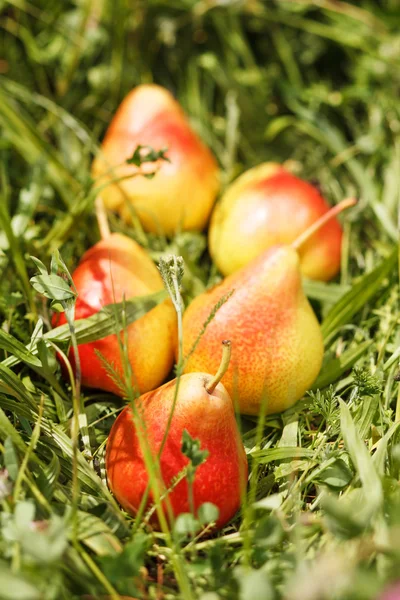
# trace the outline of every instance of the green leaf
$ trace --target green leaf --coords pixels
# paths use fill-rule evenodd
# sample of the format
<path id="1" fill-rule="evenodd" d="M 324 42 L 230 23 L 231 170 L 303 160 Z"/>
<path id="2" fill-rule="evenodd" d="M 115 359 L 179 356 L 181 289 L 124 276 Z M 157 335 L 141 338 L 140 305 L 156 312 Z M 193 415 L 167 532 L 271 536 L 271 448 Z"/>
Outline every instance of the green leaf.
<path id="1" fill-rule="evenodd" d="M 3 364 L 0 363 L 0 391 L 13 396 L 22 402 L 26 402 L 30 407 L 36 407 L 36 403 L 31 394 L 16 375 L 15 375 L 13 371 Z"/>
<path id="2" fill-rule="evenodd" d="M 44 595 L 31 583 L 26 580 L 23 576 L 12 573 L 5 565 L 0 564 L 0 596 L 1 600 L 42 600 Z"/>
<path id="3" fill-rule="evenodd" d="M 0 89 L 0 122 L 16 149 L 25 159 L 28 164 L 38 163 L 46 159 L 46 173 L 49 179 L 59 193 L 67 208 L 71 203 L 71 198 L 75 198 L 81 190 L 81 185 L 68 170 L 62 157 L 44 136 L 38 131 L 37 122 L 24 111 L 21 106 L 16 105 L 11 96 L 2 85 Z"/>
<path id="4" fill-rule="evenodd" d="M 38 270 L 40 274 L 45 275 L 49 274 L 48 273 L 47 269 L 43 262 L 41 261 L 37 258 L 33 256 L 30 256 L 31 259 L 34 263 Z"/>
<path id="5" fill-rule="evenodd" d="M 279 448 L 286 447 L 294 447 L 297 445 L 298 439 L 299 424 L 297 415 L 291 415 L 288 420 L 285 414 L 283 417 L 285 424 L 284 428 L 283 428 L 281 437 L 278 444 Z"/>
<path id="6" fill-rule="evenodd" d="M 0 408 L 0 433 L 2 438 L 5 439 L 8 437 L 10 437 L 15 447 L 23 453 L 27 452 L 27 448 L 20 434 L 17 430 L 12 424 L 2 408 Z M 25 408 L 23 405 L 23 411 Z"/>
<path id="7" fill-rule="evenodd" d="M 274 598 L 275 594 L 271 585 L 270 581 L 266 572 L 260 569 L 256 570 L 245 567 L 236 567 L 234 571 L 235 578 L 237 579 L 239 586 L 239 600 L 265 600 L 269 600 Z"/>
<path id="8" fill-rule="evenodd" d="M 257 451 L 250 453 L 252 457 L 257 458 L 257 461 L 261 464 L 267 464 L 271 462 L 279 461 L 284 460 L 291 460 L 305 458 L 311 458 L 314 456 L 315 452 L 310 449 L 297 447 L 280 447 L 278 448 L 270 448 Z"/>
<path id="9" fill-rule="evenodd" d="M 369 437 L 371 425 L 377 411 L 379 404 L 379 396 L 376 395 L 372 397 L 363 397 L 362 402 L 360 409 L 357 413 L 357 415 L 354 419 L 356 426 L 360 436 L 363 440 Z"/>
<path id="10" fill-rule="evenodd" d="M 25 501 L 17 503 L 13 517 L 14 518 L 8 519 L 7 526 L 3 528 L 5 540 L 18 542 L 21 546 L 23 552 L 36 562 L 40 564 L 50 564 L 59 560 L 63 554 L 67 546 L 66 527 L 64 520 L 57 515 L 52 515 L 50 519 L 42 522 L 39 527 L 35 518 L 35 507 L 32 501 Z"/>
<path id="11" fill-rule="evenodd" d="M 377 267 L 372 271 L 364 276 L 334 305 L 325 318 L 321 326 L 323 335 L 325 340 L 344 325 L 350 322 L 357 313 L 364 308 L 366 304 L 381 288 L 385 279 L 394 269 L 397 262 L 397 248 Z"/>
<path id="12" fill-rule="evenodd" d="M 21 361 L 28 365 L 39 368 L 42 366 L 41 361 L 28 350 L 21 342 L 11 335 L 2 329 L 0 329 L 0 348 L 12 354 L 16 357 Z"/>
<path id="13" fill-rule="evenodd" d="M 37 342 L 37 347 L 38 355 L 40 359 L 42 366 L 44 372 L 48 374 L 54 374 L 57 369 L 57 360 L 55 354 L 54 348 L 49 348 L 43 338 L 39 338 Z"/>
<path id="14" fill-rule="evenodd" d="M 4 444 L 4 464 L 8 472 L 10 479 L 15 482 L 17 478 L 19 469 L 19 460 L 14 446 L 11 437 L 6 437 Z"/>
<path id="15" fill-rule="evenodd" d="M 400 347 L 398 347 L 388 360 L 384 363 L 383 370 L 386 371 L 396 363 L 398 363 L 400 358 Z"/>
<path id="16" fill-rule="evenodd" d="M 181 513 L 177 518 L 174 525 L 174 534 L 178 537 L 183 537 L 191 536 L 195 535 L 200 528 L 199 521 L 190 513 Z"/>
<path id="17" fill-rule="evenodd" d="M 393 436 L 397 431 L 400 425 L 400 421 L 398 421 L 392 425 L 386 433 L 379 441 L 377 444 L 377 449 L 372 459 L 378 473 L 382 476 L 384 475 L 385 461 L 387 454 L 387 449 L 388 443 Z"/>
<path id="18" fill-rule="evenodd" d="M 372 459 L 366 447 L 359 434 L 351 416 L 349 409 L 345 403 L 340 399 L 341 421 L 341 428 L 345 445 L 360 479 L 363 487 L 364 505 L 364 510 L 371 517 L 382 506 L 383 496 L 382 484 Z"/>
<path id="19" fill-rule="evenodd" d="M 88 512 L 78 511 L 78 524 L 77 533 L 78 539 L 86 545 L 93 552 L 99 556 L 109 556 L 118 554 L 122 549 L 121 544 L 108 525 L 102 519 L 95 515 Z M 70 533 L 73 534 L 72 528 Z"/>
<path id="20" fill-rule="evenodd" d="M 14 415 L 20 419 L 26 419 L 28 420 L 32 418 L 32 411 L 26 406 L 20 402 L 16 402 L 16 401 L 3 395 L 0 395 L 0 404 L 3 409 L 11 411 L 13 415 Z"/>
<path id="21" fill-rule="evenodd" d="M 14 513 L 14 517 L 15 525 L 23 535 L 24 530 L 28 528 L 34 520 L 35 516 L 35 504 L 31 501 L 23 501 L 16 504 Z M 17 537 L 13 539 L 18 539 Z"/>
<path id="22" fill-rule="evenodd" d="M 325 303 L 330 304 L 337 303 L 350 288 L 348 285 L 344 286 L 336 284 L 304 279 L 303 282 L 303 288 L 307 297 Z"/>
<path id="23" fill-rule="evenodd" d="M 165 148 L 158 150 L 154 150 L 151 146 L 139 144 L 135 149 L 131 157 L 126 160 L 126 164 L 132 164 L 139 167 L 143 164 L 150 162 L 155 162 L 159 160 L 170 162 L 170 159 L 165 155 L 169 148 Z"/>
<path id="24" fill-rule="evenodd" d="M 119 329 L 116 322 L 114 310 L 117 310 L 120 316 L 124 311 L 126 326 L 140 318 L 166 299 L 168 293 L 164 290 L 152 294 L 131 299 L 124 302 L 108 305 L 98 312 L 88 318 L 75 321 L 74 325 L 78 344 L 86 344 L 116 333 Z M 70 331 L 68 325 L 62 325 L 45 334 L 45 338 L 55 341 L 70 340 Z"/>
<path id="25" fill-rule="evenodd" d="M 83 456 L 81 452 L 78 452 L 78 466 L 80 485 L 82 486 L 82 490 L 94 495 L 99 499 L 104 499 L 110 509 L 109 513 L 109 522 L 115 528 L 120 527 L 125 535 L 127 532 L 124 515 L 117 507 L 110 492 L 94 470 L 88 463 Z M 46 443 L 46 450 L 50 447 L 56 452 L 60 462 L 63 474 L 71 477 L 73 472 L 72 465 L 74 454 L 72 440 L 64 430 L 62 426 L 50 421 L 43 417 L 41 426 L 42 430 L 47 436 Z M 0 434 L 2 425 L 1 418 L 2 416 L 0 408 Z"/>
<path id="26" fill-rule="evenodd" d="M 107 556 L 100 559 L 102 569 L 106 577 L 123 593 L 138 594 L 135 584 L 135 578 L 139 575 L 140 569 L 144 563 L 145 552 L 148 546 L 148 538 L 144 533 L 138 532 L 125 546 L 123 551 L 114 556 Z"/>
<path id="27" fill-rule="evenodd" d="M 26 265 L 20 245 L 19 239 L 14 234 L 11 224 L 10 216 L 7 209 L 7 204 L 5 198 L 0 194 L 0 230 L 4 231 L 8 241 L 9 249 L 9 254 L 15 265 L 16 271 L 21 281 L 25 293 L 30 305 L 30 309 L 35 313 L 35 307 L 31 287 L 30 288 Z M 1 119 L 1 107 L 0 105 L 0 121 Z"/>
<path id="28" fill-rule="evenodd" d="M 39 293 L 52 300 L 65 301 L 76 297 L 76 295 L 65 280 L 60 276 L 53 274 L 42 273 L 31 278 L 30 281 L 35 290 Z"/>
<path id="29" fill-rule="evenodd" d="M 33 216 L 36 209 L 43 190 L 43 168 L 42 165 L 33 172 L 34 179 L 30 183 L 29 188 L 23 188 L 19 195 L 19 200 L 17 210 L 11 221 L 12 227 L 14 234 L 17 238 L 23 237 Z"/>
<path id="30" fill-rule="evenodd" d="M 337 496 L 330 493 L 323 494 L 321 501 L 321 505 L 325 513 L 324 521 L 337 537 L 346 539 L 350 539 L 359 536 L 369 524 L 369 516 L 359 509 L 363 507 L 364 495 L 360 489 L 353 489 L 351 493 L 338 499 Z"/>
<path id="31" fill-rule="evenodd" d="M 201 525 L 207 525 L 213 523 L 217 521 L 219 516 L 219 510 L 217 506 L 210 502 L 206 502 L 201 505 L 198 510 L 197 516 L 199 521 Z"/>
<path id="32" fill-rule="evenodd" d="M 368 340 L 350 348 L 344 352 L 338 357 L 333 358 L 324 364 L 318 377 L 312 386 L 312 390 L 326 387 L 336 381 L 347 371 L 352 368 L 355 363 L 364 355 L 369 347 L 373 344 L 373 340 Z"/>
<path id="33" fill-rule="evenodd" d="M 37 482 L 38 487 L 43 495 L 47 500 L 51 500 L 55 490 L 56 486 L 60 473 L 60 463 L 58 458 L 56 454 L 50 449 L 51 455 L 52 457 L 49 464 L 44 467 L 40 472 L 38 477 Z"/>
<path id="34" fill-rule="evenodd" d="M 167 297 L 167 293 L 164 289 L 158 292 L 144 296 L 140 296 L 124 302 L 105 306 L 102 310 L 87 318 L 78 320 L 74 322 L 75 330 L 78 344 L 86 344 L 116 333 L 120 330 L 121 325 L 117 327 L 115 315 L 115 309 L 120 316 L 124 311 L 126 325 L 129 325 L 163 302 Z M 65 324 L 54 329 L 46 333 L 42 338 L 57 342 L 66 341 L 70 340 L 71 336 L 69 325 Z M 0 364 L 0 381 L 1 379 L 1 370 L 2 366 L 8 368 L 16 365 L 21 361 L 15 356 L 10 356 Z M 31 343 L 29 346 L 32 352 L 35 353 L 35 343 Z"/>
<path id="35" fill-rule="evenodd" d="M 52 255 L 51 261 L 50 270 L 52 274 L 57 274 L 64 275 L 69 284 L 77 295 L 77 292 L 72 276 L 59 251 L 56 249 Z"/>
<path id="36" fill-rule="evenodd" d="M 260 509 L 264 510 L 271 511 L 278 509 L 281 505 L 284 499 L 285 495 L 283 492 L 279 493 L 272 494 L 254 503 L 253 506 L 256 509 Z"/>
<path id="37" fill-rule="evenodd" d="M 343 460 L 339 458 L 340 459 L 331 459 L 328 464 L 324 464 L 321 469 L 318 469 L 318 475 L 313 474 L 313 480 L 339 490 L 344 488 L 349 484 L 353 477 L 353 474 L 349 468 Z"/>
<path id="38" fill-rule="evenodd" d="M 200 447 L 200 440 L 192 438 L 186 429 L 184 429 L 182 439 L 182 445 L 181 449 L 183 454 L 188 458 L 192 465 L 196 468 L 202 464 L 206 459 L 208 457 L 209 453 L 207 449 L 201 450 Z"/>

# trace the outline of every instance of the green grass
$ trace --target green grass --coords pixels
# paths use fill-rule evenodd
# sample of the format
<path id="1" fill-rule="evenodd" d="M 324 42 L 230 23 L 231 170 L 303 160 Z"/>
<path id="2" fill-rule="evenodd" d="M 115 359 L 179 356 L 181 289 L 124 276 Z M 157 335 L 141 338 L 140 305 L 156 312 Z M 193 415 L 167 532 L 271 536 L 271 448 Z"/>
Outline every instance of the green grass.
<path id="1" fill-rule="evenodd" d="M 396 0 L 337 1 L 333 0 L 232 0 L 225 2 L 182 0 L 86 0 L 80 2 L 0 1 L 0 501 L 0 598 L 16 600 L 58 600 L 129 596 L 146 599 L 176 598 L 199 599 L 373 600 L 398 576 L 400 564 L 400 400 L 398 378 L 400 355 L 399 315 L 398 216 L 400 193 L 400 102 L 399 6 Z M 305 282 L 305 288 L 322 323 L 326 349 L 323 369 L 311 392 L 292 409 L 267 419 L 264 428 L 251 419 L 242 419 L 241 426 L 250 466 L 249 495 L 242 513 L 218 535 L 191 538 L 167 529 L 157 532 L 123 513 L 103 482 L 102 462 L 105 440 L 122 402 L 110 394 L 76 389 L 76 381 L 62 379 L 53 344 L 66 351 L 70 333 L 68 326 L 50 332 L 49 289 L 34 290 L 29 279 L 38 272 L 30 256 L 36 256 L 48 268 L 56 247 L 71 272 L 84 251 L 99 238 L 94 212 L 90 167 L 92 156 L 118 103 L 135 84 L 153 80 L 175 92 L 195 128 L 218 156 L 225 185 L 247 168 L 266 160 L 287 161 L 300 176 L 315 181 L 333 203 L 353 194 L 361 201 L 345 218 L 345 239 L 341 276 L 330 284 Z M 185 258 L 182 292 L 186 303 L 218 277 L 205 252 L 206 236 L 182 234 L 170 241 L 129 228 L 113 216 L 110 228 L 130 235 L 146 246 L 155 262 L 172 252 Z M 76 330 L 77 342 L 92 340 L 130 322 L 163 299 L 158 295 L 108 309 L 84 323 Z M 73 425 L 79 411 L 86 413 L 88 438 L 95 464 L 86 457 Z"/>

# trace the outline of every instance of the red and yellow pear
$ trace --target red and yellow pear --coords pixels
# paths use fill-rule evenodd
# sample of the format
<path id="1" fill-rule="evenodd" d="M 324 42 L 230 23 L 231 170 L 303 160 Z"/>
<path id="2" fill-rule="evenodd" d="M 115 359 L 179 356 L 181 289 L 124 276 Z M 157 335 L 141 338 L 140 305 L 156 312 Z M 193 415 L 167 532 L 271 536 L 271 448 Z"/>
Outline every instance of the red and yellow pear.
<path id="1" fill-rule="evenodd" d="M 209 233 L 209 244 L 211 256 L 221 272 L 226 276 L 235 272 L 250 262 L 269 248 L 278 244 L 290 244 L 318 219 L 328 212 L 329 206 L 317 189 L 309 183 L 295 176 L 277 163 L 264 163 L 247 171 L 231 184 L 213 211 Z M 312 279 L 327 281 L 335 276 L 340 270 L 342 229 L 337 219 L 333 217 L 299 249 L 300 268 L 303 275 Z"/>
<path id="2" fill-rule="evenodd" d="M 154 293 L 163 290 L 163 283 L 158 270 L 145 251 L 133 240 L 121 234 L 111 234 L 100 241 L 85 253 L 72 276 L 78 295 L 75 308 L 75 319 L 87 318 L 100 310 L 106 305 Z M 166 300 L 128 326 L 126 331 L 129 360 L 133 371 L 133 384 L 142 393 L 155 388 L 165 380 L 173 365 L 176 330 L 176 314 L 170 300 Z M 79 352 L 82 382 L 84 386 L 101 389 L 121 395 L 121 390 L 115 381 L 111 378 L 96 351 L 100 352 L 122 378 L 124 373 L 117 335 L 113 334 L 91 343 L 79 345 Z M 52 325 L 60 325 L 66 322 L 64 313 L 54 316 Z M 73 363 L 73 355 L 71 351 L 70 358 Z"/>
<path id="3" fill-rule="evenodd" d="M 219 382 L 229 362 L 230 342 L 225 341 L 222 361 L 215 377 L 205 373 L 192 373 L 181 376 L 177 393 L 178 380 L 174 380 L 140 397 L 135 404 L 141 427 L 144 433 L 154 462 L 159 460 L 161 478 L 166 489 L 190 462 L 181 449 L 184 429 L 194 438 L 200 441 L 200 449 L 208 451 L 208 456 L 196 471 L 192 490 L 193 506 L 195 514 L 202 503 L 211 502 L 219 508 L 217 527 L 223 527 L 234 515 L 240 507 L 241 495 L 246 484 L 248 469 L 246 455 L 237 425 L 232 401 L 224 386 Z M 127 512 L 135 515 L 147 490 L 150 479 L 131 408 L 127 406 L 114 422 L 108 439 L 106 451 L 106 467 L 108 483 L 114 495 Z M 174 517 L 191 510 L 191 505 L 188 482 L 186 476 L 167 494 Z M 165 437 L 172 408 L 173 414 L 168 433 Z M 215 349 L 220 356 L 220 341 L 216 341 Z M 152 504 L 154 499 L 151 491 L 147 503 Z M 164 502 L 163 511 L 168 515 Z"/>
<path id="4" fill-rule="evenodd" d="M 320 371 L 324 350 L 320 325 L 303 291 L 298 251 L 323 224 L 345 207 L 353 205 L 355 200 L 346 200 L 339 204 L 304 233 L 291 245 L 273 246 L 237 272 L 229 276 L 219 285 L 195 298 L 184 313 L 183 324 L 183 353 L 188 355 L 214 307 L 227 295 L 232 294 L 218 310 L 206 329 L 185 367 L 185 372 L 201 371 L 212 372 L 217 366 L 216 354 L 219 338 L 229 336 L 233 344 L 232 358 L 228 369 L 222 381 L 231 396 L 237 401 L 241 412 L 250 415 L 258 415 L 264 405 L 266 414 L 280 412 L 295 404 L 312 384 Z"/>
<path id="5" fill-rule="evenodd" d="M 98 186 L 105 186 L 101 193 L 106 208 L 119 212 L 123 219 L 129 222 L 133 212 L 139 217 L 146 231 L 158 233 L 173 234 L 179 230 L 203 230 L 207 223 L 219 188 L 219 170 L 215 159 L 210 151 L 192 129 L 180 105 L 167 90 L 157 85 L 139 85 L 125 97 L 108 128 L 101 149 L 92 166 L 92 174 Z M 170 161 L 161 160 L 156 163 L 145 164 L 140 167 L 126 163 L 138 145 L 149 146 L 156 150 L 167 149 L 166 155 Z M 156 176 L 150 180 L 139 173 L 156 171 Z"/>

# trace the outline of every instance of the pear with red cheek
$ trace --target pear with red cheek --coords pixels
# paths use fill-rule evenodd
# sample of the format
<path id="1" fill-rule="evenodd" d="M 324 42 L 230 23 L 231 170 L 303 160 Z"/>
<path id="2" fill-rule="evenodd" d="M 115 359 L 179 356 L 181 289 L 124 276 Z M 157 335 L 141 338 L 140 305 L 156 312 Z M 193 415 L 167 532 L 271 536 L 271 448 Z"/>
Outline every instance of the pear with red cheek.
<path id="1" fill-rule="evenodd" d="M 132 210 L 138 215 L 146 231 L 158 233 L 173 234 L 179 230 L 203 230 L 207 223 L 219 188 L 219 170 L 215 159 L 209 150 L 192 129 L 180 105 L 166 89 L 156 85 L 140 85 L 132 90 L 121 103 L 106 133 L 101 149 L 92 166 L 92 174 L 98 186 L 108 185 L 100 191 L 106 208 L 118 211 L 124 220 L 131 221 Z M 160 160 L 157 164 L 151 163 L 138 168 L 125 162 L 131 156 L 138 145 L 149 146 L 156 150 L 167 149 L 166 155 L 170 161 Z M 156 175 L 150 180 L 139 173 L 155 171 Z"/>
<path id="2" fill-rule="evenodd" d="M 163 290 L 163 283 L 158 270 L 145 251 L 132 239 L 120 234 L 111 234 L 96 244 L 85 253 L 72 276 L 78 294 L 75 310 L 75 319 L 87 318 L 100 310 L 106 305 Z M 128 326 L 126 331 L 129 360 L 133 371 L 133 384 L 142 393 L 155 388 L 165 380 L 173 365 L 176 330 L 176 313 L 169 299 L 162 303 Z M 122 391 L 108 373 L 96 350 L 110 363 L 122 378 L 124 373 L 117 335 L 111 335 L 94 342 L 78 346 L 81 368 L 82 384 L 88 387 L 101 389 L 121 395 Z M 64 314 L 55 314 L 53 320 L 53 326 L 64 324 L 66 320 Z M 69 358 L 73 361 L 72 351 Z"/>
<path id="3" fill-rule="evenodd" d="M 237 400 L 241 413 L 258 416 L 264 405 L 267 414 L 284 411 L 299 400 L 316 379 L 321 367 L 324 349 L 320 325 L 303 291 L 298 251 L 327 220 L 343 209 L 354 204 L 355 200 L 349 199 L 339 204 L 299 237 L 293 244 L 272 247 L 237 272 L 229 276 L 219 285 L 195 298 L 184 313 L 183 324 L 183 351 L 185 356 L 189 353 L 215 305 L 232 292 L 232 295 L 218 310 L 206 329 L 185 367 L 185 372 L 200 371 L 212 372 L 216 367 L 216 341 L 228 333 L 233 345 L 232 360 L 222 381 L 231 396 Z"/>
<path id="4" fill-rule="evenodd" d="M 237 271 L 270 247 L 279 244 L 290 244 L 309 227 L 329 210 L 329 206 L 316 188 L 307 182 L 295 176 L 276 163 L 264 163 L 246 172 L 231 184 L 214 210 L 211 221 L 209 233 L 209 244 L 211 256 L 220 270 L 225 276 Z M 340 270 L 342 230 L 338 220 L 334 217 L 299 249 L 300 266 L 302 274 L 308 278 L 326 281 L 334 277 Z"/>
<path id="5" fill-rule="evenodd" d="M 241 495 L 246 486 L 248 471 L 247 459 L 235 418 L 233 403 L 225 388 L 219 381 L 227 367 L 230 355 L 230 342 L 225 341 L 222 361 L 215 377 L 205 373 L 191 373 L 181 377 L 170 427 L 163 448 L 162 445 L 176 392 L 177 380 L 172 381 L 155 390 L 140 397 L 135 405 L 154 460 L 159 460 L 161 477 L 167 489 L 190 462 L 181 449 L 184 429 L 194 438 L 200 440 L 200 449 L 208 451 L 208 456 L 196 470 L 192 491 L 193 506 L 195 513 L 204 502 L 211 502 L 219 508 L 219 516 L 216 527 L 223 527 L 234 515 L 240 507 Z M 126 407 L 119 416 L 111 429 L 106 448 L 106 467 L 108 483 L 119 503 L 131 514 L 136 514 L 149 483 L 149 477 L 135 425 L 131 407 Z M 188 482 L 185 476 L 167 495 L 174 516 L 190 511 L 191 505 Z M 154 500 L 151 493 L 147 504 L 152 504 Z M 220 355 L 220 342 L 217 342 L 218 355 Z M 169 515 L 164 502 L 163 511 Z"/>

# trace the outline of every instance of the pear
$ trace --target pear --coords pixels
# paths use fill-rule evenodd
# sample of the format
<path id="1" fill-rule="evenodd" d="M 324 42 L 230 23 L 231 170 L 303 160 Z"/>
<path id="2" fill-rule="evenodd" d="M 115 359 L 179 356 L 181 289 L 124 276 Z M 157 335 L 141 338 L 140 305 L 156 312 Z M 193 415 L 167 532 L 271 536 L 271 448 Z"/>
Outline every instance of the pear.
<path id="1" fill-rule="evenodd" d="M 202 230 L 207 224 L 219 187 L 218 166 L 211 152 L 193 131 L 180 105 L 166 89 L 156 85 L 139 85 L 128 94 L 118 109 L 106 133 L 101 149 L 92 166 L 92 174 L 100 187 L 107 184 L 101 193 L 106 208 L 118 211 L 124 220 L 130 221 L 134 211 L 140 219 L 146 231 L 158 233 L 173 234 L 178 230 Z M 138 174 L 139 168 L 124 161 L 131 157 L 137 145 L 149 146 L 156 150 L 167 149 L 166 155 L 170 161 L 160 160 L 157 164 L 151 163 L 142 165 L 140 172 L 156 172 L 155 178 L 150 179 Z M 116 183 L 116 178 L 124 178 Z"/>
<path id="2" fill-rule="evenodd" d="M 72 277 L 78 293 L 75 311 L 75 319 L 86 318 L 97 312 L 106 305 L 163 290 L 163 283 L 158 270 L 145 251 L 133 240 L 121 234 L 112 234 L 96 244 L 84 254 Z M 143 393 L 158 386 L 165 380 L 173 365 L 176 330 L 176 314 L 170 300 L 166 300 L 127 327 L 127 341 L 129 358 L 134 375 L 132 383 Z M 121 395 L 121 389 L 108 373 L 103 362 L 94 351 L 98 350 L 123 378 L 123 369 L 117 336 L 111 335 L 91 343 L 79 345 L 82 381 L 83 386 L 101 389 Z M 53 324 L 60 325 L 66 322 L 65 315 L 54 315 Z M 73 361 L 72 351 L 69 358 Z"/>
<path id="3" fill-rule="evenodd" d="M 291 245 L 273 246 L 237 272 L 229 276 L 219 285 L 195 298 L 186 311 L 183 320 L 183 353 L 190 356 L 185 365 L 185 372 L 201 371 L 212 372 L 217 366 L 216 352 L 219 338 L 229 336 L 233 345 L 232 360 L 222 381 L 230 394 L 237 401 L 241 412 L 250 415 L 259 414 L 264 402 L 266 414 L 281 412 L 299 400 L 316 378 L 321 368 L 324 349 L 320 325 L 303 291 L 298 251 L 325 222 L 347 206 L 351 206 L 356 202 L 350 198 L 339 204 L 304 233 Z M 233 294 L 218 310 L 206 329 L 194 351 L 191 350 L 215 306 L 229 294 Z"/>
<path id="4" fill-rule="evenodd" d="M 209 245 L 211 256 L 221 272 L 226 276 L 238 270 L 272 246 L 279 244 L 290 244 L 315 221 L 328 212 L 329 206 L 316 188 L 307 182 L 293 175 L 277 163 L 264 163 L 247 171 L 229 186 L 213 212 L 209 232 Z M 340 270 L 342 229 L 337 219 L 332 219 L 299 249 L 300 267 L 303 275 L 312 279 L 327 281 L 335 276 Z"/>
<path id="5" fill-rule="evenodd" d="M 181 449 L 184 429 L 194 438 L 200 441 L 200 449 L 209 453 L 205 461 L 197 467 L 193 484 L 193 503 L 195 512 L 204 502 L 211 502 L 219 508 L 219 515 L 216 527 L 223 527 L 233 516 L 240 507 L 241 493 L 247 481 L 248 468 L 246 455 L 236 422 L 232 400 L 224 387 L 219 381 L 229 363 L 230 342 L 224 342 L 223 359 L 215 377 L 205 373 L 193 373 L 181 376 L 177 393 L 177 380 L 172 381 L 140 397 L 135 403 L 154 461 L 158 458 L 172 408 L 175 402 L 173 414 L 165 443 L 159 458 L 160 472 L 164 484 L 167 490 L 189 462 Z M 126 407 L 113 424 L 106 447 L 106 468 L 109 487 L 124 509 L 135 516 L 149 483 L 149 477 L 135 426 L 131 407 Z M 168 495 L 174 517 L 190 510 L 191 506 L 188 482 L 186 477 L 175 485 Z M 220 355 L 220 341 L 217 341 L 217 354 Z M 151 493 L 148 504 L 154 502 Z M 164 505 L 163 510 L 168 514 Z"/>

